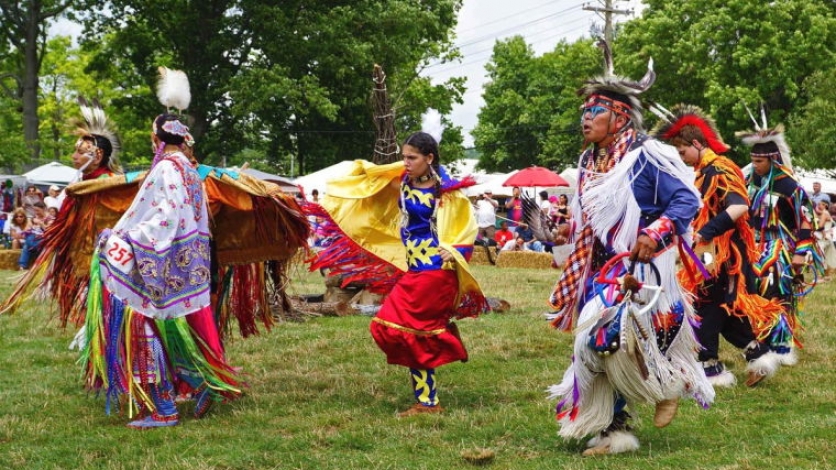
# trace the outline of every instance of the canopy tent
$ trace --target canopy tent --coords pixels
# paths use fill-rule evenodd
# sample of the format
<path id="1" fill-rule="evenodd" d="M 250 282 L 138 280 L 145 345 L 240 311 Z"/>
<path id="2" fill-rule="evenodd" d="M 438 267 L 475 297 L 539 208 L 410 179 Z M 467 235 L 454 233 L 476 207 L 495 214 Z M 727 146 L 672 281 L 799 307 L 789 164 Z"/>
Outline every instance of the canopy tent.
<path id="1" fill-rule="evenodd" d="M 354 160 L 345 160 L 338 163 L 322 169 L 313 173 L 303 176 L 297 178 L 293 181 L 296 185 L 301 186 L 306 196 L 309 196 L 314 189 L 318 190 L 320 196 L 325 194 L 327 181 L 338 177 L 347 175 L 354 164 Z"/>
<path id="2" fill-rule="evenodd" d="M 24 187 L 28 184 L 28 180 L 25 176 L 17 175 L 0 175 L 0 184 L 4 184 L 8 181 L 12 182 L 13 187 Z"/>
<path id="3" fill-rule="evenodd" d="M 50 163 L 40 166 L 21 175 L 27 178 L 30 184 L 41 186 L 47 186 L 54 185 L 65 186 L 77 178 L 78 170 L 66 165 L 56 162 L 50 162 Z"/>
<path id="4" fill-rule="evenodd" d="M 465 194 L 469 197 L 477 197 L 490 190 L 494 197 L 510 197 L 512 194 L 512 187 L 503 186 L 504 181 L 520 170 L 515 170 L 506 174 L 500 173 L 495 173 L 480 175 L 476 175 L 477 185 L 465 188 Z"/>
<path id="5" fill-rule="evenodd" d="M 804 189 L 809 193 L 813 192 L 812 185 L 816 182 L 821 183 L 821 191 L 830 194 L 836 194 L 836 179 L 832 176 L 834 171 L 821 169 L 809 170 L 798 169 L 796 175 L 798 180 Z"/>

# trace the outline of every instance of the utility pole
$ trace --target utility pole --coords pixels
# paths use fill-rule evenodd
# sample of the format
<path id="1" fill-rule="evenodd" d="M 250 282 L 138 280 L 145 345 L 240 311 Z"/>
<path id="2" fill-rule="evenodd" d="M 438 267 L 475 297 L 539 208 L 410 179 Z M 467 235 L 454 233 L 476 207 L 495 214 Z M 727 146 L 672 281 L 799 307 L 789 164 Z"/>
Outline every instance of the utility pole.
<path id="1" fill-rule="evenodd" d="M 613 14 L 629 15 L 633 15 L 633 9 L 623 10 L 615 9 L 613 5 L 613 0 L 603 0 L 603 7 L 595 7 L 585 3 L 582 8 L 587 11 L 592 11 L 600 14 L 603 13 L 605 23 L 604 30 L 604 38 L 607 43 L 611 45 L 613 44 L 613 36 L 614 32 L 613 19 Z"/>

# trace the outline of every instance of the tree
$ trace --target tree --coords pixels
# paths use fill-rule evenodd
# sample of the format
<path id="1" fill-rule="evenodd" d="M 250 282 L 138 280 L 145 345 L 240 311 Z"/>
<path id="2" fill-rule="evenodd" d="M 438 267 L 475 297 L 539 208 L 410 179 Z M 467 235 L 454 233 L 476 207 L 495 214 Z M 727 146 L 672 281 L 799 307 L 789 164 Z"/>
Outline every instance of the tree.
<path id="1" fill-rule="evenodd" d="M 425 79 L 415 77 L 418 65 L 431 58 L 449 55 L 449 38 L 461 0 L 310 1 L 209 0 L 191 3 L 184 0 L 162 0 L 152 3 L 133 0 L 110 0 L 107 9 L 86 18 L 86 35 L 88 42 L 99 42 L 103 32 L 112 37 L 90 69 L 95 74 L 111 73 L 111 61 L 128 68 L 151 89 L 157 64 L 186 70 L 192 84 L 191 127 L 200 151 L 211 164 L 237 160 L 260 153 L 273 170 L 289 166 L 291 154 L 301 171 L 313 170 L 346 158 L 369 158 L 374 141 L 370 103 L 372 65 L 380 62 L 390 76 L 390 89 L 400 96 L 419 97 L 421 101 L 397 101 L 399 117 L 418 115 L 428 107 L 447 108 L 462 94 L 461 80 L 424 88 Z M 149 117 L 161 111 L 148 96 L 130 96 L 127 107 L 150 109 Z M 419 96 L 413 89 L 433 91 Z"/>
<path id="2" fill-rule="evenodd" d="M 251 65 L 233 80 L 230 95 L 233 99 L 235 116 L 255 129 L 266 129 L 267 159 L 278 159 L 291 153 L 296 156 L 300 173 L 308 172 L 347 158 L 371 158 L 374 144 L 374 132 L 371 101 L 373 64 L 380 64 L 386 70 L 388 87 L 396 114 L 396 128 L 400 134 L 417 129 L 421 114 L 430 106 L 448 114 L 454 100 L 459 100 L 463 91 L 461 79 L 452 79 L 440 85 L 432 85 L 428 78 L 418 76 L 417 69 L 433 57 L 449 57 L 449 38 L 461 2 L 457 0 L 387 0 L 345 1 L 321 2 L 286 2 L 278 6 L 266 3 L 253 6 L 252 14 L 265 20 L 253 25 L 253 59 Z M 442 147 L 451 141 L 445 138 Z"/>
<path id="3" fill-rule="evenodd" d="M 575 163 L 582 144 L 582 138 L 578 128 L 580 99 L 576 93 L 585 79 L 601 71 L 602 58 L 598 49 L 593 46 L 591 40 L 583 40 L 571 44 L 561 41 L 552 51 L 536 59 L 522 38 L 518 37 L 496 44 L 492 58 L 487 67 L 491 81 L 485 88 L 485 105 L 480 112 L 478 124 L 473 132 L 476 146 L 482 153 L 479 166 L 489 171 L 508 171 L 536 164 L 557 169 Z"/>
<path id="4" fill-rule="evenodd" d="M 16 71 L 11 72 L 19 85 L 18 94 L 22 106 L 24 140 L 30 148 L 32 160 L 39 157 L 39 129 L 38 108 L 39 74 L 45 48 L 46 36 L 46 29 L 48 22 L 64 12 L 74 4 L 73 0 L 32 0 L 16 1 L 0 0 L 0 14 L 6 39 L 16 48 L 20 59 Z"/>
<path id="5" fill-rule="evenodd" d="M 492 57 L 486 67 L 490 81 L 485 87 L 484 97 L 485 105 L 479 112 L 477 125 L 472 132 L 475 146 L 482 152 L 480 167 L 488 171 L 508 171 L 536 163 L 541 150 L 540 136 L 547 127 L 546 123 L 534 121 L 528 111 L 529 101 L 538 93 L 530 87 L 536 61 L 533 55 L 533 51 L 519 35 L 495 44 Z"/>
<path id="6" fill-rule="evenodd" d="M 836 71 L 832 67 L 814 73 L 804 81 L 802 92 L 806 98 L 806 102 L 800 110 L 791 117 L 787 132 L 787 139 L 792 142 L 792 154 L 794 164 L 805 168 L 814 169 L 820 168 L 831 169 L 836 168 L 836 148 L 833 137 L 836 133 L 836 123 L 833 118 L 836 114 Z"/>
<path id="7" fill-rule="evenodd" d="M 657 83 L 647 94 L 667 106 L 682 102 L 699 105 L 713 115 L 724 138 L 733 145 L 735 131 L 752 128 L 745 106 L 757 111 L 762 103 L 768 114 L 770 123 L 786 122 L 805 107 L 807 98 L 801 91 L 805 79 L 831 62 L 836 41 L 836 20 L 833 15 L 832 3 L 819 0 L 785 0 L 763 3 L 746 0 L 686 0 L 675 2 L 660 0 L 647 0 L 642 18 L 626 23 L 617 38 L 615 52 L 617 69 L 620 63 L 630 76 L 640 76 L 649 58 L 653 57 L 658 76 Z M 744 160 L 738 150 L 738 162 Z"/>

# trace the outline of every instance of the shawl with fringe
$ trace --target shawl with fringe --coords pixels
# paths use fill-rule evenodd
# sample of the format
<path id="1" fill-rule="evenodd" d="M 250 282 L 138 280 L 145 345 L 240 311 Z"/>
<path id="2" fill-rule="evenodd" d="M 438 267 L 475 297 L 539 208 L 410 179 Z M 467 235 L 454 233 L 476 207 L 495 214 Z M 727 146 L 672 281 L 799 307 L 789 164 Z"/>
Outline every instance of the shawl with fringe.
<path id="1" fill-rule="evenodd" d="M 400 236 L 399 184 L 404 172 L 403 162 L 381 165 L 376 165 L 364 160 L 356 160 L 354 166 L 346 176 L 328 182 L 328 189 L 320 205 L 308 204 L 305 209 L 309 214 L 322 220 L 320 227 L 326 246 L 310 260 L 311 270 L 328 269 L 331 276 L 343 276 L 342 286 L 357 282 L 373 292 L 387 294 L 407 270 L 406 251 Z M 489 308 L 478 283 L 470 271 L 464 253 L 469 256 L 472 251 L 477 229 L 470 202 L 459 189 L 476 183 L 471 177 L 459 181 L 451 178 L 442 170 L 441 200 L 437 215 L 439 246 L 450 252 L 455 258 L 454 265 L 459 283 L 456 318 L 475 316 Z"/>
<path id="2" fill-rule="evenodd" d="M 277 299 L 286 310 L 290 306 L 284 291 L 288 262 L 300 248 L 306 249 L 309 226 L 301 208 L 292 196 L 284 193 L 277 185 L 243 174 L 203 165 L 196 167 L 204 184 L 210 217 L 210 226 L 218 268 L 218 278 L 223 280 L 214 303 L 222 332 L 229 332 L 229 323 L 236 322 L 243 337 L 257 332 L 256 320 L 269 329 L 273 321 L 268 299 Z M 58 315 L 61 325 L 84 323 L 90 271 L 90 261 L 98 235 L 103 229 L 113 227 L 132 202 L 147 172 L 136 173 L 76 182 L 66 188 L 66 198 L 55 222 L 44 234 L 42 250 L 30 269 L 17 283 L 13 292 L 0 308 L 0 313 L 13 311 L 29 298 L 44 299 L 51 296 L 58 304 Z"/>

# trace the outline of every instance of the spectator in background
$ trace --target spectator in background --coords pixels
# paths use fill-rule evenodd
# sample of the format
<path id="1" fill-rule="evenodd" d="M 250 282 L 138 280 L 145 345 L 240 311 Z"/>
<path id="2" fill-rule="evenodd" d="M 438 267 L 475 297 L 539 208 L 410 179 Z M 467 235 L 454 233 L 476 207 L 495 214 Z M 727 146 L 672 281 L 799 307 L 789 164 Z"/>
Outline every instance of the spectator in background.
<path id="1" fill-rule="evenodd" d="M 60 204 L 58 201 L 58 196 L 62 190 L 56 185 L 51 185 L 48 190 L 48 196 L 44 197 L 43 201 L 48 209 L 53 207 L 57 209 L 60 208 Z"/>
<path id="2" fill-rule="evenodd" d="M 517 235 L 517 236 L 503 245 L 501 250 L 502 252 L 511 251 L 526 251 L 525 242 L 521 236 Z"/>
<path id="3" fill-rule="evenodd" d="M 11 249 L 22 249 L 25 238 L 25 233 L 30 227 L 30 222 L 23 208 L 17 208 L 12 212 L 12 216 L 4 228 L 4 230 L 8 233 L 11 240 Z"/>
<path id="4" fill-rule="evenodd" d="M 494 238 L 498 247 L 504 247 L 507 242 L 514 240 L 514 234 L 508 227 L 508 223 L 504 221 L 500 223 L 500 230 L 496 231 Z"/>
<path id="5" fill-rule="evenodd" d="M 486 190 L 478 199 L 475 204 L 475 213 L 478 230 L 477 239 L 481 239 L 486 242 L 493 240 L 496 232 L 496 210 L 499 202 L 492 198 L 492 190 Z"/>
<path id="6" fill-rule="evenodd" d="M 540 252 L 544 252 L 544 246 L 542 241 L 536 239 L 533 232 L 527 223 L 520 223 L 517 229 L 516 233 L 518 237 L 522 237 L 526 245 L 526 249 L 531 251 Z"/>
<path id="7" fill-rule="evenodd" d="M 43 197 L 37 187 L 33 185 L 28 186 L 24 195 L 21 201 L 21 205 L 26 213 L 27 217 L 31 218 L 35 217 L 35 213 L 34 206 L 36 202 L 43 202 Z"/>
<path id="8" fill-rule="evenodd" d="M 2 196 L 2 212 L 9 214 L 13 212 L 16 206 L 16 196 L 12 179 L 8 179 L 3 183 Z"/>
<path id="9" fill-rule="evenodd" d="M 311 192 L 311 202 L 318 204 L 319 202 L 319 192 L 317 189 L 313 189 Z"/>
<path id="10" fill-rule="evenodd" d="M 557 226 L 569 223 L 571 215 L 569 203 L 568 198 L 566 194 L 560 194 L 554 207 L 555 209 L 555 225 Z"/>
<path id="11" fill-rule="evenodd" d="M 540 200 L 538 204 L 541 210 L 541 214 L 548 215 L 551 207 L 551 203 L 547 191 L 544 190 L 539 192 Z"/>
<path id="12" fill-rule="evenodd" d="M 820 202 L 825 202 L 829 205 L 831 203 L 830 196 L 826 193 L 821 192 L 821 183 L 817 181 L 812 184 L 813 192 L 809 196 L 813 204 L 813 208 L 817 207 Z"/>
<path id="13" fill-rule="evenodd" d="M 47 227 L 51 225 L 55 222 L 56 219 L 58 214 L 59 208 L 54 206 L 48 206 L 47 209 L 47 215 L 45 219 L 45 224 Z"/>
<path id="14" fill-rule="evenodd" d="M 515 231 L 523 216 L 523 209 L 521 195 L 521 191 L 519 187 L 513 187 L 513 196 L 505 202 L 505 206 L 507 217 L 510 221 L 509 228 Z"/>
<path id="15" fill-rule="evenodd" d="M 24 233 L 24 239 L 18 262 L 20 270 L 24 270 L 28 269 L 30 261 L 36 257 L 39 253 L 44 231 L 47 225 L 46 220 L 47 215 L 46 210 L 46 206 L 43 201 L 38 201 L 33 204 L 33 209 L 34 217 L 30 220 L 29 227 Z"/>
<path id="16" fill-rule="evenodd" d="M 821 201 L 815 205 L 816 229 L 813 234 L 817 244 L 824 258 L 826 280 L 829 279 L 836 271 L 836 247 L 834 247 L 832 236 L 834 223 L 829 210 L 829 205 L 826 201 Z"/>

